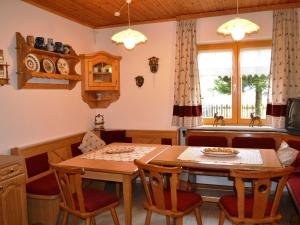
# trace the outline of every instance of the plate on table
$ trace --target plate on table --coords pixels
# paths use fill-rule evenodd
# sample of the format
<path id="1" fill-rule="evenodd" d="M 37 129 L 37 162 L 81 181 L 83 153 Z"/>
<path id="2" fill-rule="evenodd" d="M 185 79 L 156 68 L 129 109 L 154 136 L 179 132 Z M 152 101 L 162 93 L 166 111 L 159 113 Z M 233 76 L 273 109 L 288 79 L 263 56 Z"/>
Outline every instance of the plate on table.
<path id="1" fill-rule="evenodd" d="M 60 74 L 67 75 L 69 74 L 69 65 L 67 61 L 63 58 L 59 58 L 57 61 L 57 68 Z"/>
<path id="2" fill-rule="evenodd" d="M 107 154 L 117 154 L 126 153 L 130 153 L 134 151 L 135 149 L 131 147 L 127 147 L 121 146 L 123 147 L 116 147 L 110 148 L 104 152 Z"/>
<path id="3" fill-rule="evenodd" d="M 204 148 L 202 151 L 202 152 L 205 156 L 222 157 L 230 157 L 237 156 L 239 153 L 239 151 L 235 149 L 229 148 Z"/>
<path id="4" fill-rule="evenodd" d="M 56 70 L 54 62 L 49 58 L 44 58 L 42 61 L 42 66 L 45 72 L 48 73 L 53 73 L 51 74 L 55 73 L 55 68 Z"/>
<path id="5" fill-rule="evenodd" d="M 40 70 L 40 63 L 38 58 L 33 54 L 31 53 L 27 55 L 24 60 L 24 63 L 27 69 L 34 72 L 39 72 Z"/>

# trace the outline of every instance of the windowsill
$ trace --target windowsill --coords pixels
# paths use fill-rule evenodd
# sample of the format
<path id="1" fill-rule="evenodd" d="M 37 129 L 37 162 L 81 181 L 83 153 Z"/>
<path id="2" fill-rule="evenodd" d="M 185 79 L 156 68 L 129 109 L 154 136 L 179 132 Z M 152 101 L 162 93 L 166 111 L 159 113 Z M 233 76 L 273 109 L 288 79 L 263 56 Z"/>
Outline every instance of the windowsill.
<path id="1" fill-rule="evenodd" d="M 208 125 L 204 125 L 196 128 L 188 129 L 191 130 L 206 130 L 229 131 L 247 131 L 260 132 L 264 131 L 271 132 L 286 132 L 286 129 L 273 128 L 271 127 L 266 126 L 258 127 L 240 126 L 229 126 L 231 125 L 223 126 L 216 126 Z"/>

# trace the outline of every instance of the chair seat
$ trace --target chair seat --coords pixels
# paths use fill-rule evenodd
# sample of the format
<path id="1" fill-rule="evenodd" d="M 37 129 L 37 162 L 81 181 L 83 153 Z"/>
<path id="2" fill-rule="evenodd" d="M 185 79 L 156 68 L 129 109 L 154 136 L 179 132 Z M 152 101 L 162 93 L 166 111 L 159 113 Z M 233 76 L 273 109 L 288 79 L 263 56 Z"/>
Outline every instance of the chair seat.
<path id="1" fill-rule="evenodd" d="M 27 184 L 26 185 L 26 189 L 27 193 L 39 195 L 56 195 L 60 194 L 60 190 L 54 174 L 55 173 L 53 173 L 38 179 Z"/>
<path id="2" fill-rule="evenodd" d="M 296 202 L 297 202 L 297 205 L 300 205 L 300 179 L 299 175 L 291 175 L 288 180 L 288 183 L 290 188 L 292 192 Z"/>
<path id="3" fill-rule="evenodd" d="M 202 199 L 200 195 L 192 192 L 181 191 L 177 191 L 177 210 L 180 211 L 184 211 L 190 208 L 196 204 L 202 202 Z M 164 192 L 165 203 L 166 209 L 171 210 L 171 193 L 169 190 Z"/>
<path id="4" fill-rule="evenodd" d="M 225 209 L 229 214 L 230 216 L 234 217 L 238 217 L 238 211 L 237 200 L 237 196 L 233 195 L 227 195 L 229 196 L 225 196 L 221 197 L 220 202 Z M 252 217 L 253 205 L 253 197 L 251 196 L 246 196 L 245 199 L 245 217 Z M 272 205 L 273 205 L 272 201 L 269 201 L 265 214 L 265 216 L 270 216 L 271 211 L 272 209 Z"/>
<path id="5" fill-rule="evenodd" d="M 106 192 L 94 189 L 84 189 L 83 192 L 84 203 L 85 209 L 87 212 L 91 212 L 106 206 L 110 204 L 118 202 L 118 198 L 114 193 Z M 79 210 L 79 205 L 77 196 L 76 194 L 73 196 L 76 209 Z"/>

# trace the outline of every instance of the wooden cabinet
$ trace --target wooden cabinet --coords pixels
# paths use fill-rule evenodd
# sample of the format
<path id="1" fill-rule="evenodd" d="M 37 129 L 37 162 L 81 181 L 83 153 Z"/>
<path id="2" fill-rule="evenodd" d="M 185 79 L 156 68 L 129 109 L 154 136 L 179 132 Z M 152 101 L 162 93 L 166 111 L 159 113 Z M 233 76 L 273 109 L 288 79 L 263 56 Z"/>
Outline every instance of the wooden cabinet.
<path id="1" fill-rule="evenodd" d="M 105 52 L 98 52 L 96 53 L 88 54 L 84 54 L 80 55 L 81 62 L 82 76 L 83 76 L 82 83 L 82 97 L 85 102 L 92 108 L 105 108 L 109 106 L 114 101 L 118 100 L 120 93 L 120 64 L 121 56 L 115 56 Z"/>
<path id="2" fill-rule="evenodd" d="M 71 47 L 70 48 L 69 54 L 63 54 L 34 48 L 29 46 L 26 42 L 24 38 L 18 31 L 16 34 L 17 48 L 17 63 L 18 85 L 19 89 L 23 88 L 48 89 L 73 89 L 77 82 L 81 80 L 81 76 L 75 72 L 75 67 L 79 61 L 79 57 Z M 32 71 L 27 68 L 25 64 L 26 57 L 30 56 L 33 58 L 33 62 L 37 64 L 39 69 Z M 47 60 L 54 64 L 54 72 L 47 72 L 43 67 L 43 60 Z M 58 64 L 59 60 L 63 60 L 64 64 L 68 64 L 67 65 L 69 71 L 63 74 L 59 73 Z M 42 79 L 46 79 L 65 80 L 62 82 L 46 82 Z M 43 78 L 38 82 L 31 82 L 31 78 Z"/>
<path id="3" fill-rule="evenodd" d="M 22 157 L 14 156 L 0 156 L 0 225 L 28 225 L 27 216 L 27 204 L 26 200 L 25 177 L 25 171 L 24 160 Z"/>

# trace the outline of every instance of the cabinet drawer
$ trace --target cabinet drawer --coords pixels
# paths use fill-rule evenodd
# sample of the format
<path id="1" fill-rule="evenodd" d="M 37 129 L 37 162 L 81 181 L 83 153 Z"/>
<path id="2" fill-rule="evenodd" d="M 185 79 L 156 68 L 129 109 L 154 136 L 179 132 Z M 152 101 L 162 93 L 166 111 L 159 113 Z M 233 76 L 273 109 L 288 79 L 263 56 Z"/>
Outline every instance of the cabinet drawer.
<path id="1" fill-rule="evenodd" d="M 7 179 L 8 179 L 22 173 L 24 173 L 24 168 L 22 164 L 17 163 L 0 169 L 0 181 Z"/>

